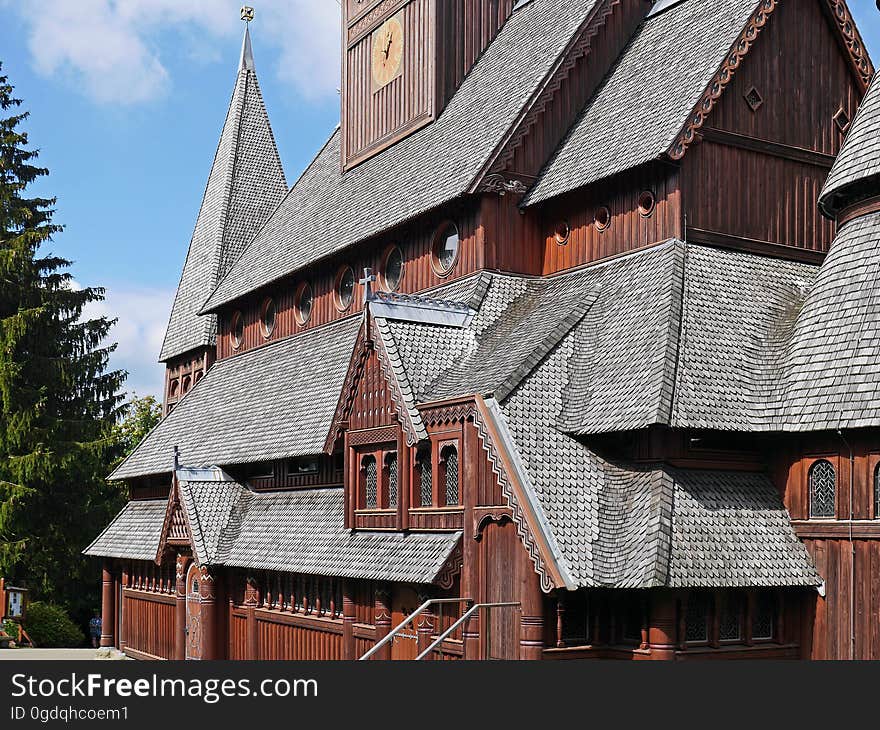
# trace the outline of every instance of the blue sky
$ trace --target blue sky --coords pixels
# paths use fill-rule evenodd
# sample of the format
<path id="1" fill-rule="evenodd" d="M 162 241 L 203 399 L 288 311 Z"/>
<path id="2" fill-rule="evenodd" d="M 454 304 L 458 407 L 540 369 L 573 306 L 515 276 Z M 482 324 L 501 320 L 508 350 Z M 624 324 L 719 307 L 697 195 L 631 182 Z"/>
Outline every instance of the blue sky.
<path id="1" fill-rule="evenodd" d="M 41 161 L 52 173 L 34 192 L 58 196 L 57 221 L 66 227 L 51 249 L 75 262 L 72 270 L 78 284 L 107 287 L 108 300 L 92 311 L 121 318 L 113 334 L 120 345 L 113 364 L 131 372 L 127 389 L 160 396 L 163 370 L 155 361 L 234 83 L 243 29 L 236 0 L 0 0 L 0 59 L 32 117 L 26 125 L 33 145 L 41 150 Z M 336 0 L 260 0 L 251 30 L 259 78 L 289 182 L 294 180 L 338 122 L 339 8 Z M 850 6 L 876 62 L 880 59 L 880 16 L 873 0 L 850 0 Z"/>

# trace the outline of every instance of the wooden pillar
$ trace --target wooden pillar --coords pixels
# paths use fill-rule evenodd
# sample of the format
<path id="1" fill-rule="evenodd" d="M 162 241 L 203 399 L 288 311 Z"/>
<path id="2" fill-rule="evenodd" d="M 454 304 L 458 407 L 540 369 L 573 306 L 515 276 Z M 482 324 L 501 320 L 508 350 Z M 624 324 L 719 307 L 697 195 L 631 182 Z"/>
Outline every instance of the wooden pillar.
<path id="1" fill-rule="evenodd" d="M 115 644 L 115 639 L 113 631 L 115 620 L 115 606 L 114 581 L 111 560 L 105 558 L 103 563 L 102 578 L 102 633 L 100 639 L 100 647 L 113 647 Z"/>
<path id="2" fill-rule="evenodd" d="M 430 608 L 424 611 L 418 619 L 417 636 L 417 650 L 420 655 L 425 650 L 431 645 L 433 636 L 435 629 L 435 623 L 434 616 Z M 433 653 L 425 657 L 426 660 L 434 660 Z M 423 602 L 428 599 L 420 595 L 419 600 Z M 438 630 L 442 631 L 443 627 L 439 625 Z"/>
<path id="3" fill-rule="evenodd" d="M 480 659 L 480 611 L 478 610 L 464 623 L 462 628 L 463 648 L 463 658 L 466 660 L 476 660 Z M 463 603 L 462 610 L 467 612 L 474 604 L 473 600 Z"/>
<path id="4" fill-rule="evenodd" d="M 246 618 L 246 658 L 249 660 L 258 660 L 258 632 L 256 616 L 256 609 L 260 599 L 259 590 L 256 579 L 248 577 L 245 592 Z M 305 608 L 305 597 L 303 597 L 303 604 Z"/>
<path id="5" fill-rule="evenodd" d="M 566 645 L 564 637 L 564 620 L 566 608 L 565 603 L 565 592 L 561 590 L 557 591 L 556 616 L 556 648 L 564 648 Z"/>
<path id="6" fill-rule="evenodd" d="M 678 623 L 677 602 L 675 594 L 671 591 L 659 590 L 652 595 L 652 599 L 649 603 L 648 632 L 648 647 L 651 652 L 652 659 L 665 660 L 671 660 L 675 659 L 676 639 L 678 631 Z"/>
<path id="7" fill-rule="evenodd" d="M 472 418 L 468 418 L 464 423 L 462 450 L 460 457 L 463 473 L 462 487 L 460 493 L 464 506 L 463 523 L 465 531 L 462 537 L 462 566 L 460 580 L 460 596 L 471 600 L 461 604 L 462 615 L 476 603 L 480 602 L 480 544 L 475 537 L 478 527 L 476 523 L 475 510 L 478 500 L 477 494 L 481 476 L 480 469 L 486 457 L 479 441 L 478 432 Z M 478 660 L 480 656 L 480 611 L 478 611 L 462 625 L 463 658 L 467 660 Z"/>
<path id="8" fill-rule="evenodd" d="M 210 571 L 207 566 L 200 566 L 199 592 L 200 596 L 200 609 L 201 637 L 202 642 L 201 655 L 202 660 L 213 660 L 219 658 L 217 642 L 218 626 L 217 615 L 218 611 L 217 590 L 214 573 Z"/>
<path id="9" fill-rule="evenodd" d="M 390 633 L 392 620 L 391 599 L 391 595 L 390 588 L 386 585 L 382 585 L 377 587 L 375 594 L 375 632 L 376 642 L 380 641 Z M 391 646 L 389 642 L 372 657 L 377 660 L 391 660 Z"/>
<path id="10" fill-rule="evenodd" d="M 358 658 L 355 654 L 354 625 L 356 618 L 354 595 L 354 586 L 352 580 L 345 580 L 343 584 L 343 604 L 342 608 L 343 616 L 343 638 L 342 655 L 344 660 L 354 660 Z"/>
<path id="11" fill-rule="evenodd" d="M 520 660 L 538 660 L 543 658 L 544 640 L 544 604 L 543 595 L 540 585 L 540 579 L 524 550 L 521 555 L 522 564 L 520 568 L 522 576 L 520 596 L 521 605 L 520 630 Z M 494 610 L 512 610 L 505 608 L 500 608 Z"/>
<path id="12" fill-rule="evenodd" d="M 181 661 L 186 660 L 186 609 L 187 589 L 186 578 L 189 565 L 189 558 L 183 555 L 178 555 L 176 559 L 175 602 L 174 643 L 174 659 Z"/>
<path id="13" fill-rule="evenodd" d="M 117 614 L 121 614 L 119 623 L 118 644 L 120 651 L 124 651 L 127 644 L 126 616 L 124 607 L 125 599 L 125 590 L 129 587 L 130 581 L 130 564 L 126 562 L 122 566 L 121 581 L 121 589 L 119 593 L 122 605 L 117 607 Z"/>

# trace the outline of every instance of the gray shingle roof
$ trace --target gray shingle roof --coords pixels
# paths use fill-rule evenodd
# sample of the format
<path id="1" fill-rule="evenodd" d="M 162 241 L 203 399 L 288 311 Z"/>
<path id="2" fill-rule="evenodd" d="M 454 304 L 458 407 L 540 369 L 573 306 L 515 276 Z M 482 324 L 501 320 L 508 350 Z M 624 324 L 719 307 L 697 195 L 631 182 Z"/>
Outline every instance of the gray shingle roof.
<path id="1" fill-rule="evenodd" d="M 880 192 L 880 84 L 876 75 L 855 118 L 825 184 L 819 199 L 819 205 L 829 217 L 833 217 L 844 206 L 854 201 L 855 197 L 866 197 Z"/>
<path id="2" fill-rule="evenodd" d="M 340 133 L 334 133 L 264 228 L 238 260 L 205 305 L 206 312 L 332 254 L 464 194 L 579 27 L 590 15 L 596 0 L 533 0 L 512 15 L 462 84 L 438 120 L 344 174 L 340 170 Z"/>
<path id="3" fill-rule="evenodd" d="M 839 232 L 798 317 L 786 354 L 778 391 L 777 412 L 771 415 L 782 429 L 799 431 L 880 426 L 880 265 L 880 214 L 876 213 L 850 221 Z"/>
<path id="4" fill-rule="evenodd" d="M 255 462 L 321 453 L 330 425 L 362 317 L 351 317 L 216 363 L 205 376 L 160 423 L 111 476 L 118 479 L 171 472 L 174 446 L 179 446 L 182 461 L 192 465 L 226 465 Z"/>
<path id="5" fill-rule="evenodd" d="M 155 560 L 167 504 L 166 498 L 159 500 L 133 501 L 128 503 L 101 533 L 83 552 L 87 555 L 116 558 L 142 560 Z"/>
<path id="6" fill-rule="evenodd" d="M 160 357 L 162 362 L 204 345 L 213 345 L 216 338 L 216 315 L 198 317 L 201 306 L 252 237 L 268 218 L 287 192 L 287 186 L 250 52 L 250 37 L 246 34 L 241 63 L 227 116 L 220 139 L 171 313 Z"/>
<path id="7" fill-rule="evenodd" d="M 648 18 L 637 31 L 598 90 L 525 199 L 526 205 L 532 205 L 660 157 L 670 149 L 689 116 L 759 3 L 755 0 L 688 0 Z"/>

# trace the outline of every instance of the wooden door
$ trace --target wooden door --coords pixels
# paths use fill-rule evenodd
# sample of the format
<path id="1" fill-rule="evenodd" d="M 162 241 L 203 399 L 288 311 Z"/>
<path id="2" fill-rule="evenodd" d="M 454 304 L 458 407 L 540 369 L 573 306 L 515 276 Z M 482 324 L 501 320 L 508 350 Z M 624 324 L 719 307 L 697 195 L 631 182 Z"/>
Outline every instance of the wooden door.
<path id="1" fill-rule="evenodd" d="M 197 566 L 193 564 L 189 569 L 187 576 L 186 615 L 186 660 L 201 660 L 201 611 L 200 588 L 200 574 Z"/>
<path id="2" fill-rule="evenodd" d="M 414 589 L 403 586 L 395 586 L 392 595 L 392 630 L 398 626 L 422 604 L 418 595 Z M 391 660 L 414 660 L 418 654 L 417 645 L 417 628 L 418 618 L 415 626 L 410 625 L 393 640 L 391 652 Z"/>
<path id="3" fill-rule="evenodd" d="M 482 603 L 502 603 L 519 601 L 521 554 L 523 548 L 514 524 L 505 518 L 499 523 L 493 522 L 485 527 L 481 542 Z M 483 608 L 480 618 L 482 655 L 485 660 L 510 660 L 519 659 L 520 628 L 520 612 L 514 607 Z"/>

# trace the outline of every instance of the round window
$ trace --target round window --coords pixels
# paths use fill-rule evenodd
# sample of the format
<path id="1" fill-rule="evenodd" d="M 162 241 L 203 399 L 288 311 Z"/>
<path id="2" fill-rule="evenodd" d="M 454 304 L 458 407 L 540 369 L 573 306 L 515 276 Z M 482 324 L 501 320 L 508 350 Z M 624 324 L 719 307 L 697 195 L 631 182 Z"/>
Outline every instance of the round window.
<path id="1" fill-rule="evenodd" d="M 335 301 L 337 309 L 341 311 L 347 310 L 351 305 L 354 297 L 355 277 L 353 269 L 346 265 L 340 269 L 336 277 L 335 296 Z"/>
<path id="2" fill-rule="evenodd" d="M 638 205 L 639 212 L 642 217 L 648 217 L 652 215 L 656 206 L 656 199 L 654 193 L 650 191 L 645 191 L 640 194 Z"/>
<path id="3" fill-rule="evenodd" d="M 403 255 L 400 247 L 396 245 L 392 245 L 386 251 L 381 274 L 383 287 L 388 291 L 396 291 L 400 285 L 403 277 L 404 264 Z"/>
<path id="4" fill-rule="evenodd" d="M 276 320 L 276 306 L 273 299 L 267 298 L 263 304 L 261 314 L 261 329 L 264 338 L 269 338 L 272 334 L 275 328 Z"/>
<path id="5" fill-rule="evenodd" d="M 609 228 L 611 224 L 611 214 L 610 209 L 606 206 L 602 206 L 597 209 L 595 216 L 595 223 L 598 230 L 603 231 Z"/>
<path id="6" fill-rule="evenodd" d="M 231 327 L 231 336 L 233 348 L 237 349 L 242 345 L 244 334 L 244 320 L 241 312 L 237 311 L 233 316 Z"/>
<path id="7" fill-rule="evenodd" d="M 557 244 L 562 245 L 566 244 L 569 240 L 571 231 L 569 224 L 565 221 L 558 224 L 554 232 L 554 237 Z"/>
<path id="8" fill-rule="evenodd" d="M 295 311 L 297 320 L 300 325 L 304 325 L 309 321 L 312 309 L 313 301 L 313 296 L 311 286 L 307 281 L 300 284 L 295 301 Z"/>
<path id="9" fill-rule="evenodd" d="M 457 261 L 459 255 L 460 243 L 459 230 L 453 222 L 447 222 L 440 226 L 434 238 L 433 251 L 433 262 L 436 273 L 442 276 L 450 273 Z"/>

